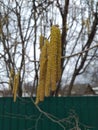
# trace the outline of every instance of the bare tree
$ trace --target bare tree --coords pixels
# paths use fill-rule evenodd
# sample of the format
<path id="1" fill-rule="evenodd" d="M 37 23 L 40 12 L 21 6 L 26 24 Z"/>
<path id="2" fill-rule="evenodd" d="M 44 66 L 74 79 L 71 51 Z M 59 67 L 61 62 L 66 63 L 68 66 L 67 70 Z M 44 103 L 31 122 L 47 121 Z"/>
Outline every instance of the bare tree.
<path id="1" fill-rule="evenodd" d="M 43 26 L 43 23 L 47 21 L 47 14 L 46 15 L 47 9 L 53 2 L 47 1 L 40 1 L 42 2 L 36 1 L 26 1 L 22 0 L 20 1 L 16 0 L 14 1 L 10 1 L 4 2 L 4 0 L 2 1 L 0 1 L 1 10 L 0 27 L 0 33 L 1 37 L 0 39 L 1 45 L 0 43 L 1 48 L 0 55 L 0 60 L 4 62 L 1 65 L 1 76 L 3 72 L 3 65 L 4 67 L 4 73 L 7 74 L 7 75 L 3 81 L 1 81 L 1 85 L 3 82 L 5 85 L 5 80 L 4 82 L 5 79 L 7 84 L 8 84 L 10 76 L 10 72 L 12 68 L 13 69 L 15 73 L 14 75 L 18 72 L 16 71 L 20 71 L 19 85 L 18 94 L 20 96 L 22 96 L 22 86 L 23 82 L 25 82 L 30 78 L 33 82 L 33 86 L 36 87 L 38 82 L 38 77 L 39 61 L 39 57 L 37 54 L 38 46 L 39 48 L 38 42 L 38 38 L 40 34 L 37 33 L 43 33 L 45 36 L 46 27 L 45 23 Z M 11 89 L 13 89 L 13 84 L 11 84 Z M 27 75 L 29 75 L 27 80 Z M 46 18 L 44 18 L 44 14 L 45 16 Z M 32 78 L 33 75 L 33 80 Z M 25 79 L 26 77 L 26 81 Z"/>
<path id="2" fill-rule="evenodd" d="M 28 1 L 22 0 L 18 0 L 8 1 L 2 0 L 0 3 L 0 60 L 0 84 L 2 85 L 9 84 L 10 72 L 12 68 L 15 71 L 14 76 L 20 70 L 19 84 L 18 95 L 22 97 L 22 87 L 25 82 L 32 81 L 32 86 L 36 88 L 38 83 L 39 75 L 39 49 L 39 35 L 41 34 L 45 37 L 49 39 L 51 34 L 49 32 L 52 25 L 58 24 L 61 30 L 62 38 L 62 58 L 61 56 L 62 64 L 61 66 L 62 70 L 62 76 L 57 88 L 56 95 L 63 81 L 62 79 L 66 80 L 68 79 L 69 87 L 68 95 L 72 94 L 71 93 L 72 87 L 76 79 L 80 74 L 84 73 L 88 66 L 95 57 L 97 53 L 97 44 L 98 40 L 97 36 L 98 32 L 97 30 L 98 22 L 98 2 L 95 0 L 91 1 L 87 0 L 79 0 L 78 2 L 71 0 L 46 0 L 36 1 L 26 0 Z M 11 89 L 13 89 L 13 84 L 11 84 Z M 2 78 L 2 74 L 5 76 L 5 78 Z M 64 76 L 68 78 L 64 79 Z"/>
<path id="3" fill-rule="evenodd" d="M 68 45 L 68 48 L 68 54 L 72 55 L 74 56 L 73 53 L 74 53 L 78 50 L 84 53 L 78 53 L 78 55 L 75 55 L 76 57 L 69 57 L 62 61 L 65 61 L 65 67 L 61 67 L 65 69 L 67 65 L 71 60 L 71 58 L 72 58 L 73 64 L 73 66 L 69 68 L 73 70 L 72 72 L 71 79 L 69 84 L 69 88 L 68 95 L 72 94 L 71 93 L 72 88 L 76 78 L 78 75 L 82 74 L 93 59 L 97 51 L 97 47 L 96 49 L 93 49 L 92 53 L 93 53 L 91 57 L 89 59 L 89 54 L 91 53 L 89 49 L 92 45 L 97 44 L 94 42 L 94 38 L 95 40 L 97 34 L 98 16 L 98 3 L 90 1 L 85 1 L 87 2 L 80 1 L 80 6 L 76 5 L 78 4 L 74 2 L 71 4 L 72 1 L 71 0 L 68 8 L 68 6 L 69 1 L 67 1 L 68 3 L 65 3 L 64 10 L 66 10 L 66 15 L 62 16 L 63 22 L 65 18 L 66 19 L 68 19 L 63 23 L 66 23 L 66 25 L 62 24 L 64 30 L 64 27 L 66 31 L 64 35 L 64 40 L 62 39 L 63 47 L 62 46 L 63 50 L 62 48 L 63 52 Z M 60 11 L 61 13 L 63 9 L 61 7 L 59 1 L 58 3 L 58 7 Z M 66 27 L 67 23 L 69 27 L 69 32 L 66 28 Z M 62 54 L 66 56 L 67 52 L 65 52 Z M 63 30 L 62 31 L 62 38 L 63 38 Z M 84 51 L 87 49 L 88 49 L 88 51 Z M 64 69 L 63 69 L 63 73 L 64 71 Z M 67 22 L 68 20 L 68 24 Z M 86 13 L 88 14 L 85 14 Z"/>

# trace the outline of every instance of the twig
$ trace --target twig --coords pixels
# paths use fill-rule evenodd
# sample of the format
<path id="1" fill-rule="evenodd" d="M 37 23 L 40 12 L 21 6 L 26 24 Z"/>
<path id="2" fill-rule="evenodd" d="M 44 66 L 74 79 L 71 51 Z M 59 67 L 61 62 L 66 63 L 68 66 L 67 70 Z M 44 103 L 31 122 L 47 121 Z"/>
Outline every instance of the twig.
<path id="1" fill-rule="evenodd" d="M 44 111 L 37 105 L 35 104 L 33 99 L 31 98 L 32 103 L 35 105 L 39 112 L 40 112 L 53 122 L 57 124 L 63 128 L 63 130 L 66 130 L 64 125 L 63 124 L 59 122 L 58 118 Z M 55 119 L 52 118 L 54 117 Z"/>
<path id="2" fill-rule="evenodd" d="M 38 123 L 41 118 L 42 114 L 41 112 L 40 115 L 39 114 L 37 121 L 36 119 L 35 130 L 37 130 Z"/>
<path id="3" fill-rule="evenodd" d="M 86 52 L 94 48 L 98 47 L 98 44 L 90 48 L 85 49 L 87 50 L 81 51 L 79 52 L 68 56 L 64 56 L 60 57 L 63 59 L 64 58 L 70 58 L 78 55 Z"/>
<path id="4" fill-rule="evenodd" d="M 90 48 L 85 49 L 87 50 L 81 51 L 80 52 L 67 56 L 61 56 L 61 59 L 68 58 L 70 58 L 78 55 L 84 53 L 97 47 L 98 47 L 98 44 Z M 29 60 L 32 62 L 40 62 L 37 60 Z"/>

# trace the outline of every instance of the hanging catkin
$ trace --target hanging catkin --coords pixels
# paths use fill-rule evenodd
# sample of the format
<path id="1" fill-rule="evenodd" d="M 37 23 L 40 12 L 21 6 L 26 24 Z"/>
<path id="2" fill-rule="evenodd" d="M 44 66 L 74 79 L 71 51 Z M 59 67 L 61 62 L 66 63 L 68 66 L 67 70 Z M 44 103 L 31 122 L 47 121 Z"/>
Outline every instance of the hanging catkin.
<path id="1" fill-rule="evenodd" d="M 60 29 L 58 29 L 57 32 L 57 40 L 58 38 L 57 43 L 57 59 L 56 57 L 57 61 L 57 70 L 56 68 L 57 72 L 57 80 L 55 81 L 59 81 L 61 76 L 61 36 Z"/>
<path id="2" fill-rule="evenodd" d="M 14 103 L 16 101 L 17 91 L 18 91 L 19 81 L 20 72 L 18 72 L 14 77 L 13 90 L 12 92 L 14 96 Z"/>
<path id="3" fill-rule="evenodd" d="M 40 100 L 40 86 L 39 84 L 37 88 L 36 99 L 35 104 L 38 104 Z"/>
<path id="4" fill-rule="evenodd" d="M 43 101 L 44 100 L 45 92 L 45 84 L 46 78 L 47 64 L 47 40 L 45 40 L 45 43 L 43 47 L 42 48 L 40 58 L 40 73 L 39 82 L 37 90 L 37 94 L 36 103 L 35 101 L 36 105 L 39 101 Z"/>
<path id="5" fill-rule="evenodd" d="M 46 40 L 47 52 L 47 66 L 46 75 L 45 88 L 45 95 L 47 98 L 50 94 L 51 78 L 51 71 L 50 73 L 51 69 L 50 71 L 51 67 L 51 57 L 50 56 L 51 52 L 50 48 L 51 50 L 50 45 L 48 40 Z"/>
<path id="6" fill-rule="evenodd" d="M 50 40 L 51 52 L 50 56 L 51 58 L 51 90 L 54 91 L 56 90 L 56 84 L 59 79 L 60 79 L 61 73 L 61 40 L 60 29 L 56 26 L 52 26 L 51 31 L 51 36 Z"/>

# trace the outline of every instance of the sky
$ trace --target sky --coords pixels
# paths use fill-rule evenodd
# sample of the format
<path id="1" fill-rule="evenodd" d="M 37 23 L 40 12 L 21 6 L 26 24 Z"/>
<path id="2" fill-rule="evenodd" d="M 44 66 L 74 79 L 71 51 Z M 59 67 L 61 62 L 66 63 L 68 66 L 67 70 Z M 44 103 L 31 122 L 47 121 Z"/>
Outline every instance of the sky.
<path id="1" fill-rule="evenodd" d="M 78 8 L 83 8 L 84 4 L 83 2 L 86 1 L 76 0 L 70 0 L 70 8 L 69 6 L 70 13 L 69 17 L 68 22 L 67 24 L 69 29 L 67 33 L 68 33 L 67 41 L 68 41 L 67 51 L 67 55 L 70 55 L 70 53 L 72 49 L 75 42 L 75 37 L 76 37 L 78 32 L 79 32 L 81 27 L 81 23 L 79 21 L 77 24 L 75 20 L 74 22 L 70 32 L 71 21 L 70 16 L 74 15 L 78 16 L 79 19 L 81 19 L 80 14 L 80 12 L 76 12 L 78 11 L 73 7 L 76 6 L 78 10 Z M 48 10 L 49 13 L 48 14 L 49 19 L 52 19 L 53 23 L 54 24 L 58 24 L 61 29 L 62 27 L 62 19 L 59 11 L 56 7 L 54 1 L 54 7 L 49 9 Z M 43 18 L 41 25 L 42 24 L 40 27 L 40 21 L 39 19 L 37 23 L 38 27 L 37 39 L 36 48 L 36 57 L 38 61 L 40 57 L 39 41 L 39 37 L 41 33 L 41 29 L 43 34 L 43 26 L 45 26 L 46 22 L 45 16 L 41 17 Z M 30 5 L 31 7 L 31 3 L 27 2 L 24 0 L 23 1 L 23 5 L 22 9 L 21 14 L 23 21 L 25 18 L 25 20 L 29 18 L 31 12 Z M 67 82 L 71 81 L 70 80 L 70 75 L 72 74 L 73 70 L 73 66 L 71 66 L 72 62 L 73 64 L 75 59 L 72 58 L 69 63 L 66 67 L 64 74 L 62 78 Z M 28 62 L 28 60 L 26 60 L 26 68 L 28 72 L 26 74 L 26 78 L 27 76 L 26 82 L 28 81 L 32 81 L 33 77 L 33 71 L 30 75 L 29 72 L 29 71 L 34 69 L 34 67 L 33 63 Z M 32 36 L 29 42 L 28 46 L 27 53 L 31 60 L 34 60 L 33 48 L 33 44 L 34 40 L 33 41 L 34 34 L 32 31 Z M 46 37 L 48 38 L 50 34 L 50 29 L 49 24 L 50 24 L 48 20 L 47 25 L 48 27 L 46 31 Z M 17 56 L 16 57 L 16 66 L 19 67 L 20 65 L 21 57 Z M 79 52 L 82 46 L 81 47 L 81 43 L 78 44 L 80 45 L 76 47 L 74 53 L 77 52 Z M 82 77 L 81 83 L 82 82 L 88 82 L 87 79 L 86 79 Z M 14 9 L 15 5 L 13 1 L 10 5 L 10 7 L 13 7 Z M 84 16 L 85 14 L 85 18 L 87 17 L 86 8 L 83 13 Z M 12 32 L 14 30 L 13 23 L 11 23 L 11 28 Z M 11 19 L 12 17 L 15 21 L 16 19 L 16 17 L 15 16 L 11 14 Z M 62 7 L 64 4 L 64 0 L 60 0 Z M 31 26 L 35 25 L 32 17 Z M 81 75 L 77 80 L 76 78 L 76 82 L 80 81 Z M 0 74 L 0 78 L 4 77 L 5 74 L 2 74 L 1 76 Z M 3 0 L 5 4 L 6 5 L 7 5 L 7 1 L 5 0 Z M 27 26 L 26 21 L 24 24 L 26 28 Z M 74 9 L 71 13 L 72 6 Z M 16 35 L 14 34 L 11 36 L 16 37 Z M 74 37 L 72 37 L 72 32 L 74 35 Z M 1 46 L 0 51 L 2 51 L 2 47 Z M 20 0 L 20 4 L 21 6 L 21 2 Z M 15 22 L 15 26 L 17 25 Z M 17 39 L 19 40 L 19 36 Z M 76 30 L 76 31 L 73 30 L 77 29 Z M 31 31 L 27 32 L 30 33 L 30 32 Z M 74 4 L 75 2 L 75 6 Z M 1 62 L 0 64 L 2 64 Z M 27 7 L 28 6 L 30 7 Z M 13 40 L 12 41 L 13 43 Z M 21 47 L 20 48 L 21 50 Z M 6 78 L 5 79 L 6 81 Z"/>

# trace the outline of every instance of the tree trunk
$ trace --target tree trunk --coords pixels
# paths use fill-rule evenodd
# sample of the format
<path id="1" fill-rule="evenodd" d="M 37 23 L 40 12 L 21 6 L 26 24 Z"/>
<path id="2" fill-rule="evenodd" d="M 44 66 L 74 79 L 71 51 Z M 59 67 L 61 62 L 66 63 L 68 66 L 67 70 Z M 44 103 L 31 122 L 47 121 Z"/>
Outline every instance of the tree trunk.
<path id="1" fill-rule="evenodd" d="M 22 97 L 22 82 L 20 80 L 19 82 L 18 95 L 20 97 Z"/>
<path id="2" fill-rule="evenodd" d="M 74 73 L 71 80 L 68 90 L 67 95 L 70 96 L 71 94 L 71 93 L 75 79 L 76 79 L 76 74 Z"/>

